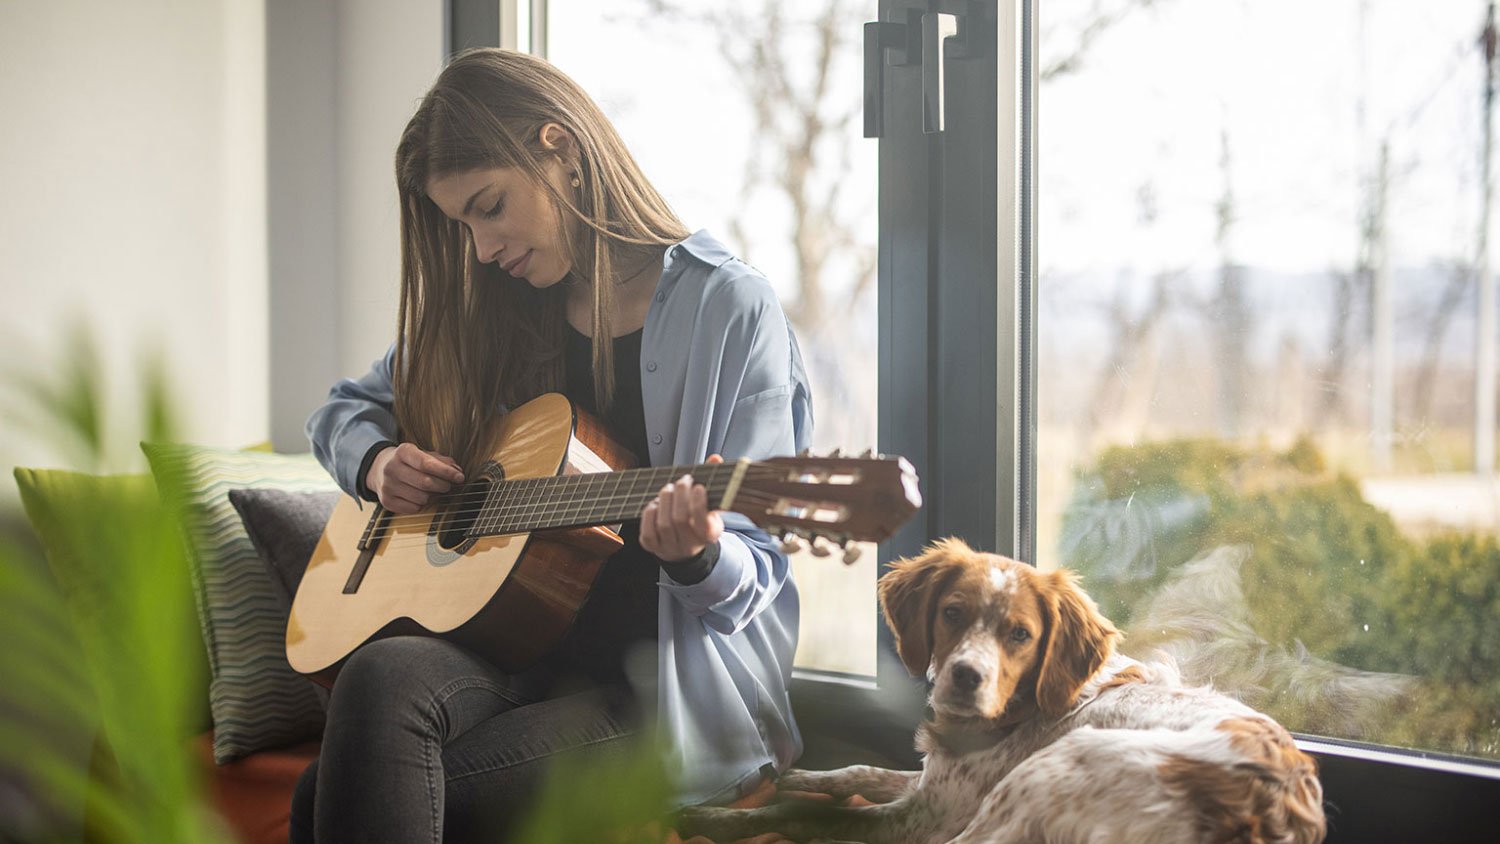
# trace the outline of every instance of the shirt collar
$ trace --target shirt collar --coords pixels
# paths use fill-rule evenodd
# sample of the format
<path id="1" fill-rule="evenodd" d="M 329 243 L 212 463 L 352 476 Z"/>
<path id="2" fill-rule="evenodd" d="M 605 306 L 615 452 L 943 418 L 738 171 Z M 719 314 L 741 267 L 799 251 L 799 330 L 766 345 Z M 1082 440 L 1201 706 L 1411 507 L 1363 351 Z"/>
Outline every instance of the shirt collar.
<path id="1" fill-rule="evenodd" d="M 684 250 L 698 260 L 712 267 L 718 267 L 734 258 L 734 255 L 705 229 L 700 229 L 668 250 L 669 259 Z"/>

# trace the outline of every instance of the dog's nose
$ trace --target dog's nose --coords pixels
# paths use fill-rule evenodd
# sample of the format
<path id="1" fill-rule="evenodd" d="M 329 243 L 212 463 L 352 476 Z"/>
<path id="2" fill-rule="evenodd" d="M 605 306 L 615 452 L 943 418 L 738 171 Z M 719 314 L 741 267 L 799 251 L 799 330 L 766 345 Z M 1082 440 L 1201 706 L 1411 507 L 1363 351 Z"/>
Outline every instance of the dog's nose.
<path id="1" fill-rule="evenodd" d="M 971 692 L 978 688 L 981 681 L 981 677 L 978 671 L 967 662 L 958 662 L 953 665 L 950 671 L 953 682 L 960 690 Z"/>

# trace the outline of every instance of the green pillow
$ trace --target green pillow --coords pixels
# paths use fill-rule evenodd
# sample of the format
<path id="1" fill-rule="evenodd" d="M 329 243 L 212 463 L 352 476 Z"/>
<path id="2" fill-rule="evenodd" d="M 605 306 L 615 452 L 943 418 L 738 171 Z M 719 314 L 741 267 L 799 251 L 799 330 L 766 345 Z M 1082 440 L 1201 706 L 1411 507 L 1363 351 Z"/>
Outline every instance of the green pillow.
<path id="1" fill-rule="evenodd" d="M 41 543 L 50 570 L 61 591 L 68 611 L 77 625 L 104 624 L 114 615 L 108 608 L 119 580 L 114 576 L 116 561 L 109 558 L 111 546 L 96 535 L 101 526 L 129 513 L 132 506 L 155 503 L 157 496 L 150 474 L 96 475 L 62 470 L 17 468 L 13 472 L 25 511 Z M 206 651 L 189 624 L 181 633 L 188 638 L 180 652 L 188 654 L 185 724 L 191 733 L 206 731 L 212 724 L 208 703 L 208 664 Z M 186 577 L 177 577 L 181 590 L 181 607 L 189 606 L 191 587 Z M 111 630 L 95 630 L 83 640 L 98 641 L 97 636 L 117 635 Z"/>
<path id="2" fill-rule="evenodd" d="M 291 669 L 285 658 L 286 614 L 269 576 L 227 494 L 231 488 L 274 488 L 297 492 L 338 490 L 330 475 L 309 455 L 285 455 L 196 446 L 141 444 L 167 502 L 179 508 L 189 546 L 195 592 L 211 671 L 210 704 L 213 713 L 215 759 L 220 765 L 261 749 L 302 742 L 320 735 L 325 715 L 312 683 Z"/>

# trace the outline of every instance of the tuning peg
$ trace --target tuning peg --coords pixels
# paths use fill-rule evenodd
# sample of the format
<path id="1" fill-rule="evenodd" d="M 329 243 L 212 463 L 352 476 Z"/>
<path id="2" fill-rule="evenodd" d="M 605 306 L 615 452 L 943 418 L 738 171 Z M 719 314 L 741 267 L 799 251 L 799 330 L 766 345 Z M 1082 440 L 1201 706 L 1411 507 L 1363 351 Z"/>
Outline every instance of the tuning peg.
<path id="1" fill-rule="evenodd" d="M 779 549 L 786 554 L 792 554 L 797 553 L 805 547 L 803 540 L 790 531 L 782 535 L 779 544 Z"/>
<path id="2" fill-rule="evenodd" d="M 873 448 L 867 448 L 861 455 L 861 459 L 869 459 L 874 457 L 875 453 Z"/>
<path id="3" fill-rule="evenodd" d="M 821 536 L 812 542 L 809 548 L 810 552 L 815 556 L 821 558 L 825 558 L 831 555 L 832 550 L 828 545 L 823 542 Z"/>
<path id="4" fill-rule="evenodd" d="M 840 459 L 843 455 L 841 448 L 836 447 L 826 456 L 830 459 Z"/>
<path id="5" fill-rule="evenodd" d="M 811 454 L 811 448 L 804 448 L 799 451 L 797 456 L 800 458 L 808 458 Z"/>
<path id="6" fill-rule="evenodd" d="M 858 544 L 852 540 L 848 540 L 843 545 L 843 555 L 842 560 L 845 565 L 853 565 L 860 557 L 863 551 Z"/>

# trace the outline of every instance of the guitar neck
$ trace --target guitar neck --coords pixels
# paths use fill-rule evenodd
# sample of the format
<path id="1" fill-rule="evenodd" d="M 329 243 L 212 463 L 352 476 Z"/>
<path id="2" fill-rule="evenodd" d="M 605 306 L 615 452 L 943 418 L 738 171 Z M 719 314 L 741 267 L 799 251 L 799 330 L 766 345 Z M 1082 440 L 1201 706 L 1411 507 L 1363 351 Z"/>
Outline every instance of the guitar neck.
<path id="1" fill-rule="evenodd" d="M 695 483 L 706 486 L 709 509 L 733 509 L 731 492 L 750 463 L 734 464 L 701 464 L 503 481 L 491 486 L 471 529 L 472 535 L 500 535 L 542 530 L 613 524 L 637 519 L 645 506 L 657 496 L 663 487 L 689 473 Z"/>

